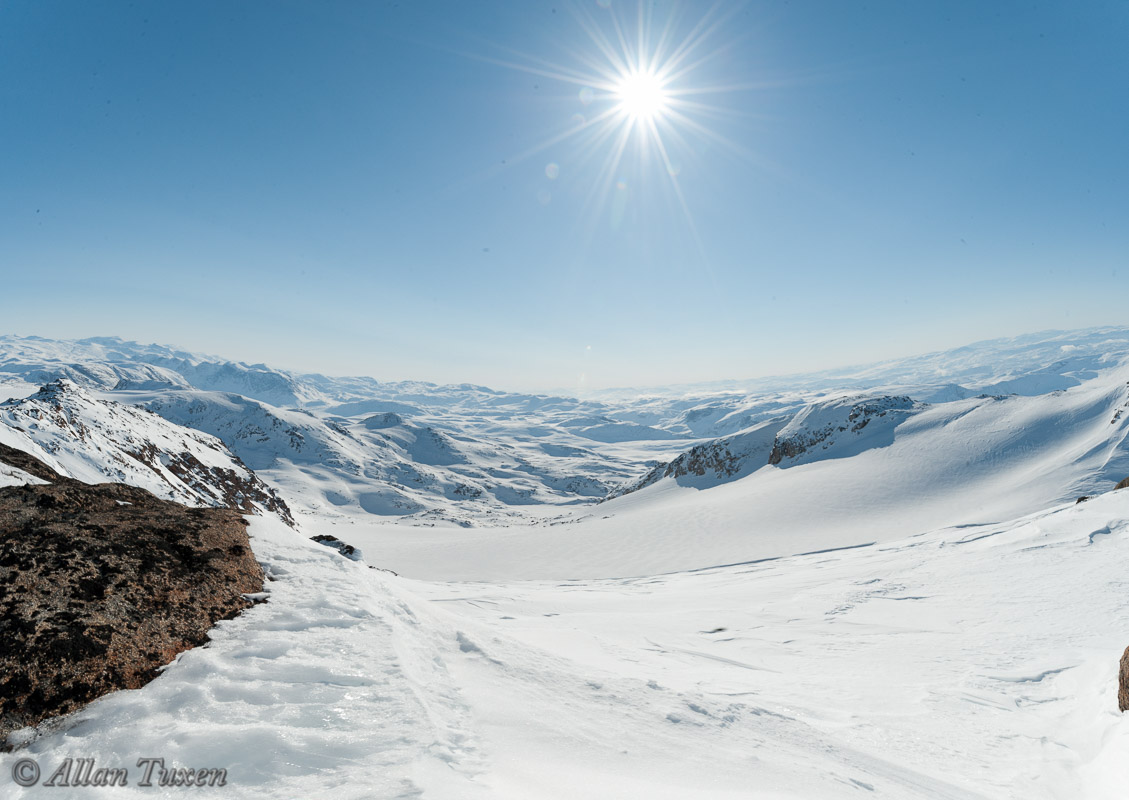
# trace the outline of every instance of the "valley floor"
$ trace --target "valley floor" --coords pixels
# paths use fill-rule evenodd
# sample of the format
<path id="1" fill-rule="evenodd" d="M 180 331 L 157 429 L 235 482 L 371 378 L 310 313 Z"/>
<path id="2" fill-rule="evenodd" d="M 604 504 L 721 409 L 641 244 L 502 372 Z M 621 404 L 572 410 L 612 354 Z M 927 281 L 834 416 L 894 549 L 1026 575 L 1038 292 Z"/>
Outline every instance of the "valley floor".
<path id="1" fill-rule="evenodd" d="M 223 797 L 446 798 L 1114 798 L 1129 784 L 1129 723 L 1116 710 L 1116 662 L 1129 639 L 1129 490 L 1003 524 L 952 528 L 866 547 L 653 577 L 561 581 L 429 582 L 391 574 L 349 561 L 269 518 L 255 518 L 250 531 L 256 554 L 272 575 L 269 601 L 218 627 L 209 646 L 184 653 L 150 686 L 100 699 L 68 721 L 66 727 L 0 760 L 5 779 L 18 758 L 35 758 L 46 776 L 67 757 L 94 758 L 99 766 L 129 768 L 131 788 L 69 790 L 76 797 L 160 796 L 136 785 L 139 757 L 162 757 L 181 766 L 227 768 L 228 786 L 210 791 Z M 43 787 L 23 790 L 7 783 L 5 797 L 63 796 Z"/>

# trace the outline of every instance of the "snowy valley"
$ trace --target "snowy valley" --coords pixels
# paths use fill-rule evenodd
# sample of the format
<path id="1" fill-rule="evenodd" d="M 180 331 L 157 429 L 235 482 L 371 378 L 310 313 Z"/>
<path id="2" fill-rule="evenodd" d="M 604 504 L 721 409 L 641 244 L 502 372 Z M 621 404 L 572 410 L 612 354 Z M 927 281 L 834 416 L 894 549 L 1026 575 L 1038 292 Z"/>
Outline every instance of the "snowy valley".
<path id="1" fill-rule="evenodd" d="M 0 336 L 0 443 L 27 452 L 66 477 L 131 484 L 189 506 L 230 506 L 249 514 L 251 545 L 268 576 L 269 600 L 217 625 L 207 646 L 183 652 L 155 682 L 108 695 L 57 725 L 15 733 L 0 768 L 27 756 L 52 765 L 71 755 L 127 767 L 150 751 L 185 765 L 224 765 L 232 797 L 617 798 L 695 797 L 1114 798 L 1129 784 L 1129 725 L 1117 711 L 1117 661 L 1129 641 L 1129 490 L 1113 490 L 1129 471 L 1129 328 L 1102 328 L 996 340 L 913 358 L 804 375 L 566 396 L 509 393 L 471 384 L 445 386 L 304 374 L 109 338 L 72 341 Z M 145 791 L 86 787 L 76 797 L 145 796 Z M 39 480 L 15 468 L 0 466 L 0 487 Z M 357 561 L 312 540 L 330 535 L 356 548 Z M 12 787 L 7 797 L 48 796 L 50 789 Z"/>

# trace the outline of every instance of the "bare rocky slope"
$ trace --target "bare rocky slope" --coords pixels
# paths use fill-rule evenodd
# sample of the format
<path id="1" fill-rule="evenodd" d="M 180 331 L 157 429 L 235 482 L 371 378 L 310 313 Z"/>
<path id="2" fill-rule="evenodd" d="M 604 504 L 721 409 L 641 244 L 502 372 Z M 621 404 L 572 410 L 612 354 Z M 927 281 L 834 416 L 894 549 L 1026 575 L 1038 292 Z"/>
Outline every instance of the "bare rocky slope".
<path id="1" fill-rule="evenodd" d="M 206 642 L 211 627 L 252 605 L 245 595 L 262 591 L 263 573 L 251 550 L 242 515 L 229 508 L 191 508 L 159 498 L 141 488 L 114 483 L 88 484 L 62 476 L 30 454 L 0 444 L 0 461 L 48 483 L 0 488 L 0 642 L 0 742 L 13 731 L 71 711 L 110 691 L 137 688 L 154 678 L 179 652 Z"/>

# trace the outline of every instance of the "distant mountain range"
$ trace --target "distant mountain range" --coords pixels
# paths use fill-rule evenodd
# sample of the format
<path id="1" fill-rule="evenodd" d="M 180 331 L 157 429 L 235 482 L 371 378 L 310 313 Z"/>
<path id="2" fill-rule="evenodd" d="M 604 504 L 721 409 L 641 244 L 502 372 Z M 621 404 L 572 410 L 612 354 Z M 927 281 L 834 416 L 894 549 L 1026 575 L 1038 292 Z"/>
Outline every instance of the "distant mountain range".
<path id="1" fill-rule="evenodd" d="M 1035 334 L 847 370 L 636 392 L 605 392 L 588 399 L 506 392 L 471 384 L 446 385 L 305 374 L 111 338 L 63 341 L 0 336 L 0 394 L 15 398 L 0 408 L 0 441 L 31 448 L 67 475 L 132 482 L 175 500 L 206 503 L 229 493 L 215 469 L 243 484 L 239 501 L 275 514 L 290 508 L 297 518 L 396 519 L 412 525 L 480 527 L 584 521 L 599 500 L 601 517 L 617 518 L 666 503 L 667 486 L 698 491 L 729 484 L 742 486 L 727 517 L 770 526 L 773 537 L 797 524 L 842 528 L 860 502 L 949 509 L 948 494 L 1010 481 L 1001 513 L 1034 510 L 1129 475 L 1124 449 L 1125 364 L 1129 356 L 1129 327 Z M 821 463 L 819 480 L 777 475 Z M 813 495 L 792 523 L 782 509 Z M 960 516 L 921 512 L 921 518 L 941 524 Z M 723 523 L 716 538 L 724 541 L 731 523 Z"/>

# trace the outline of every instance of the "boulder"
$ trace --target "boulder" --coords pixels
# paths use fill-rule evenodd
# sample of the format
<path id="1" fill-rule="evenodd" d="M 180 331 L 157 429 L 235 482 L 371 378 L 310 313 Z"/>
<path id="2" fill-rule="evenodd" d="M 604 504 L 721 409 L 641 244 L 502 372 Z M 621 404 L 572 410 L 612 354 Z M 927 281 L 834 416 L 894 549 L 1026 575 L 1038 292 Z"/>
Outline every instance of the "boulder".
<path id="1" fill-rule="evenodd" d="M 331 535 L 323 534 L 310 537 L 312 541 L 319 543 L 336 550 L 342 555 L 354 561 L 360 561 L 362 558 L 360 551 L 351 545 Z"/>
<path id="2" fill-rule="evenodd" d="M 0 488 L 0 687 L 0 744 L 13 731 L 74 710 L 110 691 L 138 688 L 152 679 L 182 651 L 206 642 L 211 627 L 252 605 L 243 595 L 262 591 L 264 575 L 250 548 L 244 517 L 229 508 L 191 508 L 159 498 L 142 489 L 121 484 L 88 484 L 62 477 L 24 452 L 2 449 L 0 459 L 51 483 Z"/>
<path id="3" fill-rule="evenodd" d="M 1129 648 L 1128 646 L 1122 656 L 1120 663 L 1118 696 L 1119 710 L 1123 712 L 1129 709 Z"/>

